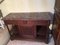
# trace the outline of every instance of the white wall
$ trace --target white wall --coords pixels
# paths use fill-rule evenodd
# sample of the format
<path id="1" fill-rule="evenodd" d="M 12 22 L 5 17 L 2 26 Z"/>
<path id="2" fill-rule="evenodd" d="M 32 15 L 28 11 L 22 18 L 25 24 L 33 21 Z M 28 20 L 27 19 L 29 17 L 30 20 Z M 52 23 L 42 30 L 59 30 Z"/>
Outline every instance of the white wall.
<path id="1" fill-rule="evenodd" d="M 54 6 L 55 0 L 5 0 L 1 5 L 0 3 L 1 9 L 2 11 L 4 16 L 6 16 L 8 13 L 13 12 L 50 12 L 48 11 L 53 12 L 55 11 L 53 10 Z"/>
<path id="2" fill-rule="evenodd" d="M 48 0 L 48 7 L 50 12 L 54 13 L 54 12 L 55 0 Z"/>
<path id="3" fill-rule="evenodd" d="M 0 9 L 2 10 L 3 16 L 6 16 L 9 12 L 8 8 L 10 8 L 10 3 L 12 3 L 8 0 L 4 0 L 4 2 L 0 4 Z"/>

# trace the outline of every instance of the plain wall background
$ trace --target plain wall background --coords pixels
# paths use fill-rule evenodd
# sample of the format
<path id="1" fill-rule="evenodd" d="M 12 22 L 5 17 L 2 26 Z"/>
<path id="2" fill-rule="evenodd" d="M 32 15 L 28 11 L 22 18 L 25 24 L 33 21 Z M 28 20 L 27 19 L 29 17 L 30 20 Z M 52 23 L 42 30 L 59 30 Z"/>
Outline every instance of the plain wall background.
<path id="1" fill-rule="evenodd" d="M 50 12 L 54 13 L 54 8 L 55 0 L 3 0 L 5 1 L 1 4 L 0 5 L 0 9 L 2 10 L 3 14 L 3 16 L 5 16 L 9 13 L 14 12 Z"/>

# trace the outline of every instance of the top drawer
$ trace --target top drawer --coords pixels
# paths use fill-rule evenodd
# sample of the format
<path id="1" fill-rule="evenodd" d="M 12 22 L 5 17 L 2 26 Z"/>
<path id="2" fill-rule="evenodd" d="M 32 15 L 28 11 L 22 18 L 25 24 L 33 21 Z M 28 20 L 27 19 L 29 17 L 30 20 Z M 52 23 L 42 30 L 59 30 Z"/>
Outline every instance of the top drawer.
<path id="1" fill-rule="evenodd" d="M 13 24 L 17 25 L 17 20 L 4 20 L 5 24 Z"/>
<path id="2" fill-rule="evenodd" d="M 49 24 L 50 21 L 48 20 L 36 20 L 35 23 L 37 25 L 45 25 Z"/>
<path id="3" fill-rule="evenodd" d="M 30 26 L 34 25 L 34 22 L 31 20 L 20 20 L 19 22 L 18 20 L 18 25 L 26 26 Z"/>

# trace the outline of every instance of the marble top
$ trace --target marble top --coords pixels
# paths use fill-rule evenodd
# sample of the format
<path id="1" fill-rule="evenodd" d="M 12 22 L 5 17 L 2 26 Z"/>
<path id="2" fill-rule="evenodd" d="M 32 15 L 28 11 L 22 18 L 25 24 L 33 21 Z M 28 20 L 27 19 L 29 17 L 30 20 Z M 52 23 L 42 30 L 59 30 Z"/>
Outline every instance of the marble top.
<path id="1" fill-rule="evenodd" d="M 29 13 L 10 13 L 6 16 L 2 19 L 4 20 L 51 20 L 52 18 L 52 13 L 48 12 L 31 12 Z"/>

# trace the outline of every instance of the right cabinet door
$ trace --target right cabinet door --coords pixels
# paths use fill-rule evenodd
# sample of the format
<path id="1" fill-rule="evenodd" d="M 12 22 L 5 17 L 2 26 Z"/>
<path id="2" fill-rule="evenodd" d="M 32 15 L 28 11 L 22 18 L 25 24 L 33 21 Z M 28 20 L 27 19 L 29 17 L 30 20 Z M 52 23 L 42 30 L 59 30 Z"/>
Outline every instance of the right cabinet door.
<path id="1" fill-rule="evenodd" d="M 59 22 L 60 19 L 57 13 L 55 13 L 53 25 L 53 34 L 55 42 L 56 45 L 58 45 L 57 41 L 58 43 L 58 37 L 60 29 L 60 20 Z"/>

